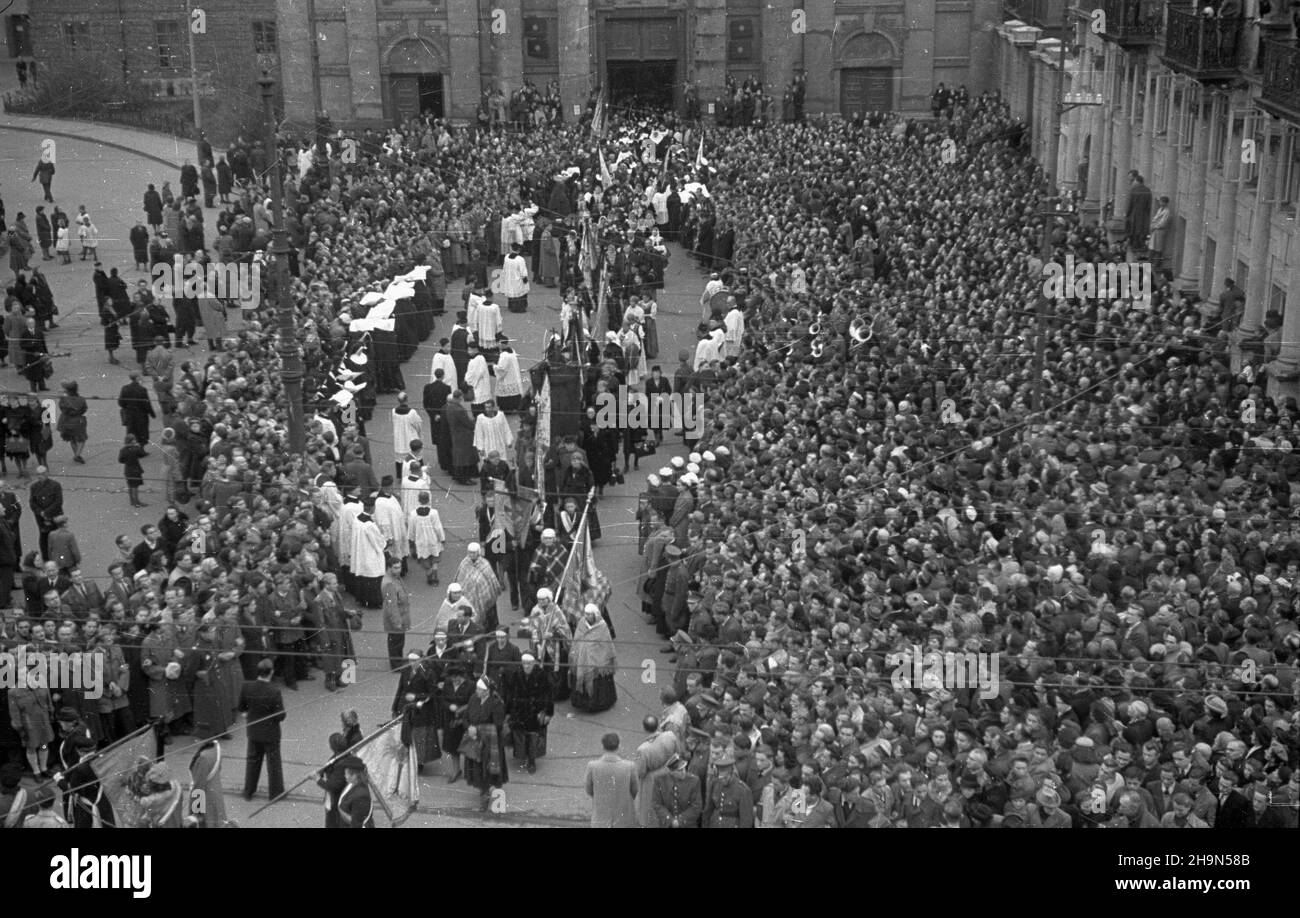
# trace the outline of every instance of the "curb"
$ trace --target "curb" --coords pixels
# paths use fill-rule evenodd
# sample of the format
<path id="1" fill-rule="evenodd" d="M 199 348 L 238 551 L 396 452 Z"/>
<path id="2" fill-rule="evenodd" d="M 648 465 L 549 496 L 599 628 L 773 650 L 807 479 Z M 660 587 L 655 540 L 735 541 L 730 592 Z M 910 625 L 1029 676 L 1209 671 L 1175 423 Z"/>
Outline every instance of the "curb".
<path id="1" fill-rule="evenodd" d="M 181 169 L 181 165 L 161 157 L 135 149 L 124 144 L 65 131 L 38 129 L 27 125 L 18 125 L 0 122 L 0 126 L 7 130 L 20 131 L 64 138 L 86 142 L 95 143 L 145 158 L 177 170 Z M 165 137 L 170 135 L 151 135 L 149 136 Z"/>

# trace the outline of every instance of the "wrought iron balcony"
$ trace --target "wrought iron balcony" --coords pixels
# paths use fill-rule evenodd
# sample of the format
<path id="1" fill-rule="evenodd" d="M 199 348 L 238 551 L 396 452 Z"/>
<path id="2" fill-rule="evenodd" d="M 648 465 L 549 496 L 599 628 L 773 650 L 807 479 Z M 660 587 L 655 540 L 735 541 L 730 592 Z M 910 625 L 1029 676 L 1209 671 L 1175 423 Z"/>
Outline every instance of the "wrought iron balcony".
<path id="1" fill-rule="evenodd" d="M 1003 9 L 1008 15 L 1025 23 L 1042 29 L 1046 32 L 1059 34 L 1064 28 L 1067 0 L 1003 0 Z"/>
<path id="2" fill-rule="evenodd" d="M 1261 45 L 1263 81 L 1261 95 L 1258 101 L 1261 107 L 1294 123 L 1300 123 L 1300 49 L 1293 44 L 1267 39 Z"/>
<path id="3" fill-rule="evenodd" d="M 1124 48 L 1138 48 L 1150 46 L 1162 32 L 1164 23 L 1164 0 L 1097 0 L 1097 8 L 1105 12 L 1105 28 L 1102 34 L 1104 38 Z"/>
<path id="4" fill-rule="evenodd" d="M 1244 20 L 1240 17 L 1228 19 L 1203 16 L 1192 7 L 1170 3 L 1166 9 L 1165 46 L 1161 59 L 1169 67 L 1201 82 L 1221 82 L 1236 78 L 1240 73 L 1240 56 L 1244 43 Z"/>

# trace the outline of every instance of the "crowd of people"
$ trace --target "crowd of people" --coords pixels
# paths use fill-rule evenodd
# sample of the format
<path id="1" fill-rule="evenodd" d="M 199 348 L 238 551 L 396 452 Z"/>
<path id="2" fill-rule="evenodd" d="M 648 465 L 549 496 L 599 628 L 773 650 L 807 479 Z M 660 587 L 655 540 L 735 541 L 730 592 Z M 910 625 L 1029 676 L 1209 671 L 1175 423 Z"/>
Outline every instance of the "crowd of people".
<path id="1" fill-rule="evenodd" d="M 584 509 L 598 537 L 595 490 L 616 481 L 615 441 L 591 423 L 540 428 L 538 384 L 577 371 L 582 412 L 616 386 L 707 395 L 704 424 L 650 477 L 639 502 L 640 602 L 676 668 L 645 742 L 625 761 L 614 736 L 588 782 L 595 824 L 686 827 L 1295 826 L 1299 791 L 1300 534 L 1292 504 L 1297 404 L 1269 397 L 1266 367 L 1250 355 L 1234 370 L 1228 334 L 1215 311 L 1162 283 L 1150 299 L 1050 303 L 1043 377 L 1034 374 L 1043 173 L 1011 140 L 1016 122 L 999 98 L 986 94 L 948 106 L 937 124 L 882 117 L 717 128 L 618 114 L 603 124 L 478 133 L 417 121 L 386 134 L 335 135 L 326 166 L 283 137 L 287 206 L 300 245 L 292 288 L 302 326 L 309 414 L 306 452 L 289 454 L 277 342 L 264 304 L 215 337 L 199 313 L 212 349 L 169 378 L 153 351 L 189 342 L 179 300 L 142 355 L 162 416 L 168 509 L 138 542 L 124 536 L 101 606 L 38 595 L 4 626 L 9 646 L 76 646 L 124 660 L 120 694 L 95 704 L 63 698 L 68 729 L 53 730 L 53 701 L 9 696 L 13 735 L 31 771 L 53 772 L 40 750 L 86 727 L 100 744 L 151 721 L 163 745 L 177 732 L 218 739 L 231 729 L 240 684 L 266 657 L 289 689 L 318 663 L 333 688 L 357 617 L 341 594 L 382 612 L 399 684 L 392 709 L 421 763 L 445 756 L 487 799 L 508 777 L 506 749 L 534 768 L 557 702 L 593 712 L 613 706 L 617 641 L 600 595 L 555 597 Z M 432 646 L 408 656 L 411 610 L 401 578 L 414 558 L 433 582 L 446 535 L 435 515 L 432 466 L 479 487 L 478 530 L 436 616 Z M 696 350 L 683 349 L 669 383 L 652 370 L 656 289 L 674 241 L 709 271 Z M 400 367 L 432 335 L 452 278 L 469 278 L 451 335 L 439 341 L 423 403 L 429 423 L 399 397 L 394 476 L 378 475 L 366 428 L 380 393 L 406 390 Z M 501 324 L 549 280 L 564 304 L 562 332 L 540 367 L 520 373 Z M 225 208 L 219 258 L 253 260 L 268 241 L 266 191 L 253 178 Z M 1052 229 L 1054 257 L 1101 263 L 1127 257 L 1099 228 L 1061 222 Z M 912 659 L 1001 660 L 979 684 L 911 679 Z M 530 644 L 525 657 L 497 618 L 497 598 L 508 594 Z M 624 464 L 653 451 L 628 436 Z M 139 446 L 152 440 L 149 417 L 135 417 Z M 496 420 L 500 408 L 520 413 L 517 430 Z M 361 151 L 355 164 L 338 155 L 350 139 Z M 205 218 L 189 194 L 184 219 Z M 671 429 L 651 435 L 676 450 Z"/>
<path id="2" fill-rule="evenodd" d="M 1167 281 L 1149 301 L 1053 302 L 1039 412 L 1035 412 L 1032 348 L 1043 265 L 1036 255 L 1043 173 L 1006 141 L 1009 112 L 988 95 L 956 108 L 938 125 L 822 125 L 731 136 L 716 197 L 738 216 L 732 292 L 745 308 L 745 346 L 709 384 L 710 425 L 689 459 L 650 477 L 642 505 L 645 562 L 641 599 L 680 667 L 656 733 L 675 732 L 676 750 L 644 745 L 633 759 L 668 771 L 642 789 L 658 803 L 667 789 L 689 809 L 684 814 L 658 812 L 655 824 L 726 826 L 1295 826 L 1300 725 L 1297 720 L 1297 532 L 1291 498 L 1295 401 L 1270 399 L 1262 360 L 1232 370 L 1229 337 L 1209 305 L 1176 295 Z M 1060 222 L 1053 230 L 1054 255 L 1088 263 L 1126 258 L 1098 229 Z M 988 686 L 913 679 L 913 662 L 929 653 L 949 661 L 1001 658 Z M 956 138 L 967 157 L 946 169 L 938 157 L 944 138 Z"/>

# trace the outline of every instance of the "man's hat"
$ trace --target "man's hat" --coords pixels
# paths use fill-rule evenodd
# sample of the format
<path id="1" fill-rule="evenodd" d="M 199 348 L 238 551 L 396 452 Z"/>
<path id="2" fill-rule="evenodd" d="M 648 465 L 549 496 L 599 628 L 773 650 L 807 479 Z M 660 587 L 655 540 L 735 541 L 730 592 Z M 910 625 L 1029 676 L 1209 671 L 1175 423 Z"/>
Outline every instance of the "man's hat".
<path id="1" fill-rule="evenodd" d="M 340 758 L 337 764 L 346 770 L 365 772 L 366 768 L 365 762 L 358 756 L 354 754 L 349 754 Z"/>
<path id="2" fill-rule="evenodd" d="M 729 746 L 723 751 L 714 763 L 717 768 L 735 766 L 735 757 L 733 749 Z"/>

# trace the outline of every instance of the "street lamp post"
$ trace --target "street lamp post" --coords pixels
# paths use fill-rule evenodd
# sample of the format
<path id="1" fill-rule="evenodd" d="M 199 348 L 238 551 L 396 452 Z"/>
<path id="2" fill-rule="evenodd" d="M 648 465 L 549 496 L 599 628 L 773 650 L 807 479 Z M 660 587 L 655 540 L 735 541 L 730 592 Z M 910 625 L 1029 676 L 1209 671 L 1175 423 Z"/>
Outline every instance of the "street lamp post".
<path id="1" fill-rule="evenodd" d="M 192 0 L 186 0 L 186 18 L 184 26 L 187 34 L 191 83 L 191 91 L 195 129 L 195 135 L 196 151 L 202 149 L 200 145 L 202 140 L 203 128 L 200 91 L 197 64 Z M 199 169 L 203 167 L 203 157 L 201 152 L 196 152 L 196 158 Z"/>
<path id="2" fill-rule="evenodd" d="M 277 143 L 273 93 L 275 81 L 265 72 L 258 82 L 261 89 L 267 136 L 267 148 L 273 164 L 270 179 L 274 225 L 271 250 L 277 301 L 278 335 L 277 350 L 281 358 L 281 376 L 289 417 L 289 449 L 292 454 L 301 455 L 305 449 L 304 405 L 302 388 L 304 371 L 296 333 L 296 313 L 290 284 L 288 235 L 284 220 L 282 197 L 283 191 L 283 163 Z"/>
<path id="3" fill-rule="evenodd" d="M 1064 113 L 1076 107 L 1103 104 L 1093 92 L 1073 92 L 1068 103 L 1064 90 L 1066 38 L 1070 29 L 1070 9 L 1067 4 L 1063 11 L 1064 24 L 1058 46 L 1058 64 L 1054 73 L 1053 96 L 1049 122 L 1049 151 L 1044 167 L 1052 191 L 1040 213 L 1043 218 L 1043 234 L 1041 242 L 1041 256 L 1045 270 L 1053 255 L 1051 236 L 1059 217 L 1072 211 L 1072 206 L 1062 206 L 1062 200 L 1057 194 L 1057 176 L 1060 147 L 1061 120 Z M 1038 298 L 1032 394 L 1032 411 L 1036 417 L 1043 409 L 1043 388 L 1049 299 L 1044 288 Z"/>

